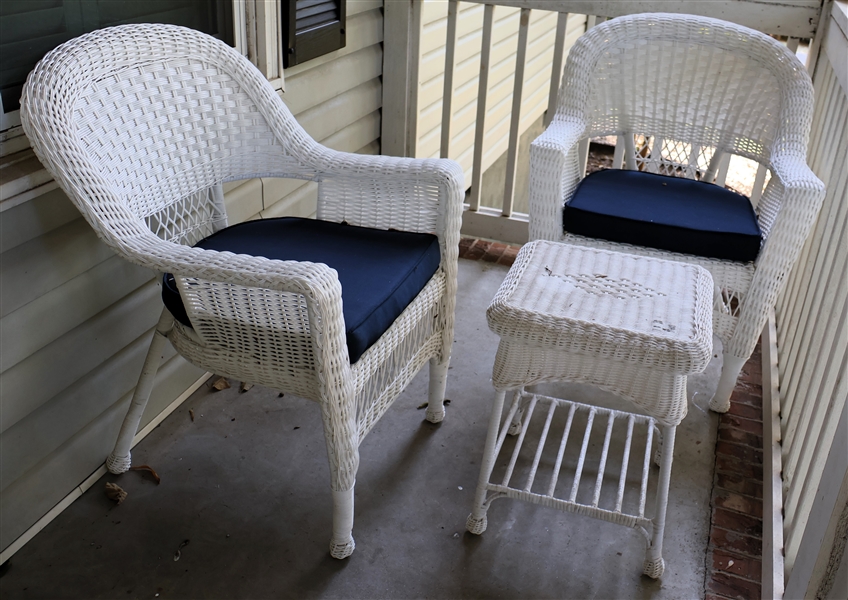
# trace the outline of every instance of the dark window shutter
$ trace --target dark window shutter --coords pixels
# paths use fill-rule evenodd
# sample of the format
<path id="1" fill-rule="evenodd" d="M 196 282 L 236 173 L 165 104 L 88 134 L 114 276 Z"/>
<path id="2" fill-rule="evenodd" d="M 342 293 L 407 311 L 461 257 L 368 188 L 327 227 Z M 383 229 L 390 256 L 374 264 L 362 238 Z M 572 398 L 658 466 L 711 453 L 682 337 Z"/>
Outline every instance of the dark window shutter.
<path id="1" fill-rule="evenodd" d="M 28 74 L 39 60 L 49 51 L 67 40 L 99 28 L 122 24 L 151 22 L 184 25 L 215 36 L 233 45 L 232 0 L 153 0 L 135 1 L 113 0 L 1 0 L 0 5 L 0 55 L 3 59 L 0 65 L 0 94 L 5 112 L 17 110 L 22 87 Z"/>
<path id="2" fill-rule="evenodd" d="M 284 67 L 288 68 L 344 47 L 345 43 L 345 21 L 346 15 L 345 0 L 282 0 L 282 23 Z"/>

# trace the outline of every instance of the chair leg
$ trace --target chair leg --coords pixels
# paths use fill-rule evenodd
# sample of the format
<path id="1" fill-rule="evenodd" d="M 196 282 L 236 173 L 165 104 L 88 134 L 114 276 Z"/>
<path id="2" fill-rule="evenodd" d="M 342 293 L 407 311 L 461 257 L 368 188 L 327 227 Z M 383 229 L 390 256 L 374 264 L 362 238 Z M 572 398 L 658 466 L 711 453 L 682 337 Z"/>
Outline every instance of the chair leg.
<path id="1" fill-rule="evenodd" d="M 709 408 L 715 412 L 724 413 L 728 411 L 730 407 L 730 397 L 736 384 L 739 374 L 747 359 L 737 357 L 724 352 L 722 369 L 718 386 L 716 391 L 709 403 Z"/>
<path id="2" fill-rule="evenodd" d="M 444 419 L 445 413 L 444 402 L 447 378 L 450 360 L 449 358 L 440 364 L 434 357 L 430 362 L 429 370 L 430 376 L 428 405 L 426 413 L 426 420 L 432 423 L 439 423 Z"/>
<path id="3" fill-rule="evenodd" d="M 332 495 L 333 499 L 333 529 L 329 552 L 334 559 L 345 559 L 353 553 L 355 544 L 352 534 L 354 518 L 354 496 L 355 480 L 359 464 L 359 441 L 355 415 L 354 401 L 343 396 L 337 400 L 321 402 L 325 438 L 330 466 Z"/>
<path id="4" fill-rule="evenodd" d="M 355 548 L 355 544 L 352 534 L 354 515 L 354 486 L 349 489 L 342 491 L 333 491 L 333 533 L 330 545 L 330 553 L 333 558 L 340 559 L 346 558 L 352 554 Z"/>
<path id="5" fill-rule="evenodd" d="M 106 459 L 107 469 L 114 474 L 120 474 L 126 472 L 131 467 L 131 458 L 130 449 L 140 421 L 150 396 L 161 359 L 167 336 L 173 325 L 174 319 L 168 309 L 164 309 L 157 325 L 138 381 L 129 408 L 122 425 L 113 451 Z"/>
<path id="6" fill-rule="evenodd" d="M 662 454 L 656 501 L 656 512 L 653 522 L 653 529 L 652 538 L 648 545 L 642 573 L 654 579 L 661 577 L 664 571 L 665 565 L 662 555 L 662 547 L 668 500 L 668 495 L 676 430 L 676 426 L 663 426 L 662 431 Z"/>
<path id="7" fill-rule="evenodd" d="M 486 500 L 488 483 L 495 463 L 495 448 L 498 436 L 505 395 L 505 391 L 497 391 L 492 408 L 477 487 L 471 513 L 469 515 L 466 522 L 466 528 L 471 534 L 480 535 L 487 529 L 487 513 L 488 507 Z"/>

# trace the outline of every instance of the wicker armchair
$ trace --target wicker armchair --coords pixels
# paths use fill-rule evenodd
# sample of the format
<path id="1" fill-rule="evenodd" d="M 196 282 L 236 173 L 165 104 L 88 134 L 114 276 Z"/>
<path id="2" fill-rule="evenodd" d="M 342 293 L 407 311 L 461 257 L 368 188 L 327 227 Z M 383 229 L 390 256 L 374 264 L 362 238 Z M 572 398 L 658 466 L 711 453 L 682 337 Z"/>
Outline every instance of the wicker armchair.
<path id="1" fill-rule="evenodd" d="M 29 76 L 21 102 L 21 119 L 37 154 L 104 242 L 127 260 L 166 275 L 163 296 L 171 310 L 162 311 L 130 408 L 106 466 L 115 474 L 130 467 L 130 445 L 150 393 L 166 337 L 184 358 L 208 371 L 303 396 L 319 404 L 324 423 L 334 505 L 331 555 L 341 559 L 353 553 L 353 496 L 361 441 L 423 365 L 430 361 L 429 422 L 444 418 L 443 400 L 453 332 L 459 228 L 463 195 L 462 171 L 448 160 L 417 160 L 336 152 L 317 144 L 300 126 L 267 81 L 241 53 L 210 36 L 185 28 L 162 25 L 128 25 L 96 31 L 66 43 L 48 54 Z M 286 177 L 318 182 L 317 219 L 253 220 L 228 227 L 220 183 L 256 177 Z M 365 338 L 352 329 L 349 312 L 382 293 L 388 300 L 372 310 L 384 321 L 367 323 Z M 395 277 L 401 289 L 418 276 L 419 283 L 405 301 L 382 283 Z M 258 238 L 268 243 L 267 253 L 252 255 L 247 251 Z M 405 266 L 391 261 L 404 256 Z"/>
<path id="2" fill-rule="evenodd" d="M 531 144 L 530 205 L 530 238 L 560 241 L 696 263 L 710 270 L 714 280 L 714 332 L 724 343 L 724 363 L 719 385 L 709 405 L 714 411 L 725 412 L 742 365 L 750 356 L 785 280 L 811 230 L 824 197 L 824 186 L 806 165 L 806 152 L 813 111 L 813 89 L 807 72 L 794 55 L 776 40 L 750 29 L 711 18 L 665 14 L 642 14 L 612 19 L 586 32 L 570 51 L 561 84 L 557 110 L 549 128 Z M 749 158 L 766 167 L 771 177 L 754 211 L 748 199 L 714 184 L 720 166 L 731 154 Z M 616 158 L 625 171 L 608 170 L 583 178 L 579 147 L 591 137 L 617 135 Z M 725 226 L 738 219 L 752 232 L 724 231 Z M 656 224 L 675 212 L 685 224 L 672 222 L 657 229 Z M 728 216 L 711 208 L 729 202 L 737 214 Z"/>

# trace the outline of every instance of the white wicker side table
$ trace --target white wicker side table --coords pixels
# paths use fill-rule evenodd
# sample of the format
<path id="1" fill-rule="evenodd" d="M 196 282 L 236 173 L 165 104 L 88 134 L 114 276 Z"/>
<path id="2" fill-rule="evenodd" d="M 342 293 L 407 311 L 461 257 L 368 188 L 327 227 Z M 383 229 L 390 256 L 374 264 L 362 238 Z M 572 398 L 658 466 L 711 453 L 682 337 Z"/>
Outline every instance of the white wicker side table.
<path id="1" fill-rule="evenodd" d="M 662 542 L 676 427 L 687 412 L 686 377 L 706 369 L 712 350 L 713 283 L 709 272 L 699 266 L 538 240 L 524 246 L 486 313 L 490 328 L 501 337 L 493 372 L 495 397 L 473 509 L 466 528 L 477 535 L 487 529 L 486 511 L 495 498 L 510 497 L 642 529 L 648 542 L 643 573 L 656 579 L 663 573 Z M 649 416 L 597 407 L 527 392 L 525 386 L 552 381 L 585 383 L 610 391 L 634 403 Z M 613 430 L 626 432 L 619 474 L 616 492 L 601 499 Z M 660 465 L 653 518 L 644 516 L 654 431 L 660 432 L 656 457 Z M 631 450 L 644 437 L 645 446 L 639 485 L 630 483 L 627 476 Z M 594 420 L 606 420 L 604 443 L 590 442 Z M 598 467 L 594 485 L 581 488 L 581 478 L 588 464 Z M 489 481 L 501 450 L 505 451 L 498 464 L 504 471 L 501 481 Z M 505 392 L 512 391 L 513 400 L 502 423 Z M 518 434 L 512 450 L 505 448 L 506 433 Z M 552 426 L 559 408 L 566 423 Z M 564 474 L 569 463 L 574 474 L 570 484 Z M 536 434 L 527 435 L 531 422 L 538 422 Z M 576 453 L 575 460 L 564 459 L 568 449 Z M 550 479 L 538 476 L 549 467 Z M 582 440 L 574 430 L 584 427 Z"/>

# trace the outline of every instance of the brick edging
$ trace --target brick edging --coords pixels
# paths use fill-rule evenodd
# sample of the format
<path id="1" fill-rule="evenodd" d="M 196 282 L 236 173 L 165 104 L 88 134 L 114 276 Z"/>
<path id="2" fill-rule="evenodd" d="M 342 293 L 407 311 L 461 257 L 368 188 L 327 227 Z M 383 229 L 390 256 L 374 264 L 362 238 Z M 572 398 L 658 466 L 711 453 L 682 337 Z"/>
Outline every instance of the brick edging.
<path id="1" fill-rule="evenodd" d="M 761 598 L 763 489 L 763 425 L 761 349 L 760 344 L 744 366 L 731 398 L 731 407 L 727 413 L 720 415 L 715 448 L 716 459 L 711 504 L 710 534 L 706 557 L 705 600 L 753 600 Z M 514 261 L 520 246 L 472 238 L 462 238 L 459 245 L 459 257 L 510 266 Z"/>

